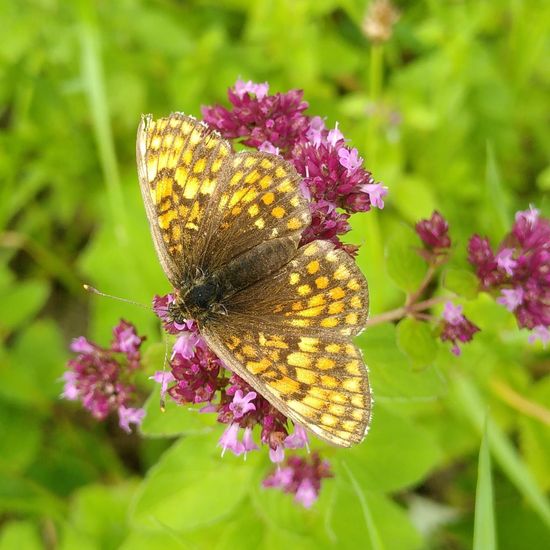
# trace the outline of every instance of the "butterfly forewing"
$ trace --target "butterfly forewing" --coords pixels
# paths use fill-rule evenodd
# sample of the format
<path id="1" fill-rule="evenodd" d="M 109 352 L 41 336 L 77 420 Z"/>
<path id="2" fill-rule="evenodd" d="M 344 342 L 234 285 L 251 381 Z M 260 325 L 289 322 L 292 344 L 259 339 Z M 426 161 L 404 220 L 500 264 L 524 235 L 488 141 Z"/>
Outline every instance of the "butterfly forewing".
<path id="1" fill-rule="evenodd" d="M 142 192 L 159 258 L 171 282 L 176 286 L 194 274 L 211 228 L 216 210 L 212 203 L 216 191 L 228 179 L 223 177 L 231 151 L 230 144 L 199 121 L 176 112 L 168 117 L 155 121 L 149 116 L 144 116 L 138 131 L 137 149 L 138 169 Z"/>

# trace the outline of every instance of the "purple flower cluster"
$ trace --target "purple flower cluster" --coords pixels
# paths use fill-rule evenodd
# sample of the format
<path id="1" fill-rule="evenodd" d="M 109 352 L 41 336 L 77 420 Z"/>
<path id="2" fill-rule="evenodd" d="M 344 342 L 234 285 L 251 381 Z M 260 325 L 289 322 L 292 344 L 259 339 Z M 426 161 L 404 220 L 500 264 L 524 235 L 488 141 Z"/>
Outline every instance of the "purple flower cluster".
<path id="1" fill-rule="evenodd" d="M 515 314 L 519 327 L 532 330 L 530 340 L 540 339 L 545 343 L 550 340 L 550 243 L 550 221 L 541 217 L 537 209 L 530 206 L 529 210 L 517 212 L 511 232 L 500 243 L 496 255 L 487 238 L 475 235 L 470 239 L 468 249 L 470 262 L 475 268 L 482 289 L 497 295 L 497 301 Z"/>
<path id="2" fill-rule="evenodd" d="M 451 240 L 448 234 L 449 228 L 448 223 L 438 211 L 434 211 L 429 219 L 422 219 L 415 225 L 415 229 L 424 245 L 424 250 L 420 253 L 429 261 L 439 255 L 446 254 L 451 245 Z"/>
<path id="3" fill-rule="evenodd" d="M 253 429 L 257 424 L 260 428 L 260 442 L 268 447 L 271 460 L 277 464 L 283 461 L 286 449 L 306 448 L 308 441 L 307 435 L 303 427 L 296 425 L 293 432 L 289 433 L 289 420 L 241 378 L 227 369 L 222 362 L 207 346 L 193 322 L 177 324 L 170 318 L 169 305 L 173 300 L 172 294 L 161 297 L 155 297 L 153 301 L 153 309 L 162 321 L 167 332 L 178 335 L 171 355 L 169 372 L 158 372 L 151 378 L 161 384 L 162 400 L 167 393 L 177 404 L 204 404 L 200 411 L 216 413 L 218 422 L 228 425 L 219 442 L 223 454 L 228 449 L 236 455 L 245 454 L 259 448 L 253 437 Z"/>
<path id="4" fill-rule="evenodd" d="M 295 494 L 295 500 L 306 508 L 310 508 L 318 498 L 322 479 L 332 477 L 333 475 L 330 468 L 330 464 L 326 461 L 322 461 L 317 453 L 312 453 L 309 461 L 305 458 L 295 456 L 289 457 L 284 466 L 278 468 L 263 481 L 263 486 L 267 488 L 277 488 L 287 493 Z"/>
<path id="5" fill-rule="evenodd" d="M 267 83 L 257 84 L 239 81 L 227 91 L 232 110 L 221 106 L 203 107 L 204 120 L 228 139 L 239 139 L 244 144 L 262 151 L 281 155 L 293 164 L 303 179 L 302 191 L 309 200 L 312 217 L 311 226 L 304 232 L 302 244 L 317 239 L 330 240 L 339 246 L 343 247 L 338 237 L 350 230 L 348 220 L 351 213 L 368 210 L 372 207 L 383 208 L 387 188 L 374 180 L 371 174 L 363 168 L 363 159 L 359 157 L 357 149 L 348 147 L 337 123 L 334 129 L 327 129 L 321 116 L 309 117 L 303 113 L 309 106 L 303 99 L 303 91 L 297 90 L 269 95 Z M 351 253 L 355 251 L 352 247 L 345 247 Z"/>
<path id="6" fill-rule="evenodd" d="M 461 351 L 458 343 L 465 343 L 471 341 L 474 334 L 480 330 L 480 329 L 464 316 L 462 312 L 463 310 L 462 306 L 447 302 L 444 307 L 443 318 L 441 325 L 440 337 L 442 341 L 448 341 L 452 343 L 452 347 L 451 351 L 456 355 L 460 355 Z"/>
<path id="7" fill-rule="evenodd" d="M 131 431 L 130 424 L 140 424 L 145 414 L 143 408 L 132 407 L 136 399 L 136 389 L 131 379 L 140 368 L 140 347 L 144 338 L 137 335 L 136 328 L 122 319 L 113 331 L 113 339 L 109 348 L 104 348 L 82 337 L 76 338 L 70 347 L 73 352 L 78 354 L 76 358 L 69 360 L 67 365 L 68 369 L 63 376 L 65 384 L 62 397 L 69 400 L 80 400 L 85 408 L 98 420 L 104 420 L 110 413 L 118 412 L 120 427 L 127 432 Z"/>

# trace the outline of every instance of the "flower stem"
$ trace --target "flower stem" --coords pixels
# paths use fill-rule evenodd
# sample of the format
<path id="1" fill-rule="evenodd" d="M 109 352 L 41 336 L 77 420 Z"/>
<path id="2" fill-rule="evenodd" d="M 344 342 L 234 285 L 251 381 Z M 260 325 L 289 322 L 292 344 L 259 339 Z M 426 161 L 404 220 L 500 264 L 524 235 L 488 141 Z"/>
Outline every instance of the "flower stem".
<path id="1" fill-rule="evenodd" d="M 417 313 L 428 309 L 439 303 L 443 302 L 446 299 L 443 297 L 434 297 L 424 301 L 394 309 L 376 316 L 368 320 L 365 326 L 371 326 L 387 322 L 401 319 L 407 315 L 414 315 Z"/>

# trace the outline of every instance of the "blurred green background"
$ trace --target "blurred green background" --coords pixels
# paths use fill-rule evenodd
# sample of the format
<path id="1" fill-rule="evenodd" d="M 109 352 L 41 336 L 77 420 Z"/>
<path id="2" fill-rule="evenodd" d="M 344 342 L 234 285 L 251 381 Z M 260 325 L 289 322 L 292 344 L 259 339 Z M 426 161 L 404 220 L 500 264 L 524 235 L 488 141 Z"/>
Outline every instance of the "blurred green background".
<path id="1" fill-rule="evenodd" d="M 158 394 L 152 398 L 143 437 L 123 434 L 114 423 L 98 424 L 76 405 L 58 400 L 69 339 L 84 334 L 106 344 L 119 317 L 131 320 L 148 336 L 144 363 L 150 372 L 161 366 L 164 349 L 160 329 L 152 313 L 82 292 L 82 281 L 109 293 L 145 302 L 169 289 L 155 256 L 136 178 L 135 133 L 142 112 L 161 116 L 176 110 L 200 116 L 200 106 L 226 101 L 226 89 L 239 78 L 270 82 L 271 92 L 303 88 L 312 115 L 326 116 L 329 128 L 337 121 L 377 178 L 390 188 L 385 211 L 355 216 L 350 240 L 362 245 L 359 261 L 370 281 L 373 315 L 402 304 L 404 293 L 387 275 L 398 270 L 400 244 L 411 238 L 410 225 L 437 207 L 450 222 L 455 251 L 453 269 L 467 268 L 465 246 L 472 232 L 489 235 L 494 245 L 509 230 L 515 211 L 534 203 L 548 216 L 550 129 L 548 124 L 550 3 L 546 1 L 396 1 L 400 16 L 388 41 L 374 46 L 362 32 L 367 0 L 100 1 L 0 1 L 0 256 L 0 549 L 282 548 L 465 549 L 490 547 L 493 515 L 500 549 L 550 549 L 550 511 L 544 495 L 550 488 L 550 357 L 539 347 L 528 347 L 512 316 L 486 296 L 471 296 L 465 310 L 482 331 L 457 360 L 445 346 L 436 347 L 420 368 L 398 349 L 394 325 L 374 326 L 358 338 L 370 367 L 376 402 L 371 434 L 354 450 L 323 449 L 337 476 L 325 483 L 319 503 L 309 512 L 296 507 L 288 496 L 259 488 L 269 464 L 266 453 L 220 459 L 216 443 L 222 427 L 180 409 L 158 413 Z M 400 269 L 414 273 L 415 261 Z"/>

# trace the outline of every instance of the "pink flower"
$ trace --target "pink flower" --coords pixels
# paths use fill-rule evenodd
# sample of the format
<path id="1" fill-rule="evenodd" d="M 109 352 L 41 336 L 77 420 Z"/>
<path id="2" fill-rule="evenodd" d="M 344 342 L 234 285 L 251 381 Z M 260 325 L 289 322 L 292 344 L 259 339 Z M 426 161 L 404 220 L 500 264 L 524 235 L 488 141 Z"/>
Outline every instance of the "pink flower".
<path id="1" fill-rule="evenodd" d="M 242 442 L 245 454 L 250 451 L 257 450 L 259 448 L 255 443 L 252 436 L 252 427 L 245 427 Z"/>
<path id="2" fill-rule="evenodd" d="M 462 313 L 462 306 L 452 304 L 451 302 L 447 302 L 444 307 L 443 320 L 441 327 L 440 339 L 443 341 L 449 341 L 452 345 L 451 351 L 456 355 L 460 355 L 461 351 L 458 342 L 465 343 L 471 341 L 475 333 L 479 331 L 479 328 L 466 318 Z"/>
<path id="3" fill-rule="evenodd" d="M 238 440 L 238 435 L 240 427 L 238 423 L 232 423 L 226 429 L 222 435 L 220 439 L 219 444 L 222 448 L 222 456 L 224 456 L 226 450 L 229 449 L 237 456 L 241 455 L 245 450 L 243 443 Z"/>
<path id="4" fill-rule="evenodd" d="M 307 509 L 311 508 L 312 505 L 317 501 L 318 495 L 316 490 L 311 480 L 306 477 L 299 485 L 296 491 L 295 500 Z"/>
<path id="5" fill-rule="evenodd" d="M 186 331 L 182 331 L 182 332 L 175 342 L 172 353 L 171 359 L 173 359 L 176 354 L 180 354 L 184 359 L 190 359 L 194 355 L 196 347 L 200 340 L 200 336 L 196 332 Z"/>
<path id="6" fill-rule="evenodd" d="M 432 214 L 430 219 L 425 219 L 421 220 L 416 224 L 415 229 L 422 241 L 426 249 L 432 252 L 439 252 L 443 251 L 451 246 L 451 241 L 448 233 L 449 227 L 448 223 L 438 211 L 434 211 Z"/>
<path id="7" fill-rule="evenodd" d="M 269 456 L 271 461 L 275 463 L 281 463 L 284 459 L 284 447 L 281 443 L 281 445 L 279 445 L 275 448 L 270 448 L 269 451 Z"/>
<path id="8" fill-rule="evenodd" d="M 248 392 L 243 398 L 243 393 L 240 389 L 235 392 L 232 403 L 228 406 L 233 413 L 235 419 L 242 418 L 247 412 L 257 410 L 254 404 L 250 402 L 256 398 L 257 394 L 254 392 Z"/>
<path id="9" fill-rule="evenodd" d="M 362 158 L 358 156 L 358 151 L 354 148 L 350 150 L 344 147 L 343 147 L 338 150 L 338 155 L 340 164 L 350 172 L 352 172 L 362 166 L 363 160 Z"/>
<path id="10" fill-rule="evenodd" d="M 161 384 L 161 388 L 160 393 L 161 401 L 164 401 L 168 388 L 168 384 L 169 384 L 175 381 L 175 377 L 173 376 L 172 372 L 164 371 L 156 371 L 153 376 L 149 377 L 149 379 L 153 380 L 158 383 Z"/>
<path id="11" fill-rule="evenodd" d="M 317 148 L 322 142 L 324 137 L 325 125 L 323 120 L 320 116 L 316 116 L 311 119 L 310 123 L 309 128 L 306 133 L 306 138 Z"/>
<path id="12" fill-rule="evenodd" d="M 523 302 L 524 292 L 520 286 L 514 289 L 501 289 L 501 297 L 497 298 L 496 302 L 503 305 L 511 312 L 515 311 Z"/>
<path id="13" fill-rule="evenodd" d="M 344 142 L 345 141 L 344 136 L 338 127 L 339 123 L 337 121 L 334 129 L 332 129 L 328 132 L 327 139 L 327 143 L 333 147 L 336 147 L 337 143 L 341 142 L 340 141 Z"/>
<path id="14" fill-rule="evenodd" d="M 260 100 L 266 97 L 268 93 L 269 87 L 268 82 L 256 84 L 250 80 L 246 82 L 238 79 L 235 85 L 235 92 L 241 100 L 246 93 L 256 95 L 256 98 Z"/>
<path id="15" fill-rule="evenodd" d="M 513 259 L 514 249 L 510 248 L 504 248 L 496 255 L 497 266 L 505 271 L 507 275 L 512 276 L 518 262 Z"/>
<path id="16" fill-rule="evenodd" d="M 139 426 L 145 416 L 145 410 L 142 408 L 128 408 L 121 406 L 118 411 L 119 417 L 119 425 L 122 429 L 128 433 L 132 432 L 131 431 L 130 424 L 134 424 L 137 426 Z"/>
<path id="17" fill-rule="evenodd" d="M 275 155 L 279 155 L 279 148 L 274 146 L 273 144 L 268 141 L 264 141 L 261 145 L 258 146 L 258 151 L 259 151 Z"/>
<path id="18" fill-rule="evenodd" d="M 443 317 L 446 321 L 452 325 L 457 325 L 461 323 L 463 318 L 462 311 L 463 311 L 463 307 L 459 305 L 455 305 L 449 301 L 445 303 Z"/>
<path id="19" fill-rule="evenodd" d="M 383 198 L 387 195 L 388 191 L 387 187 L 380 184 L 367 184 L 362 186 L 362 190 L 368 193 L 369 195 L 371 205 L 376 207 L 380 209 L 384 209 L 384 203 Z"/>
<path id="20" fill-rule="evenodd" d="M 285 438 L 284 443 L 284 447 L 288 449 L 296 449 L 300 448 L 307 447 L 308 443 L 308 436 L 306 430 L 299 424 L 295 424 L 295 428 L 293 433 Z"/>
<path id="21" fill-rule="evenodd" d="M 550 343 L 550 330 L 544 326 L 540 325 L 533 328 L 528 340 L 532 345 L 538 340 L 542 342 L 544 349 L 549 341 Z"/>

